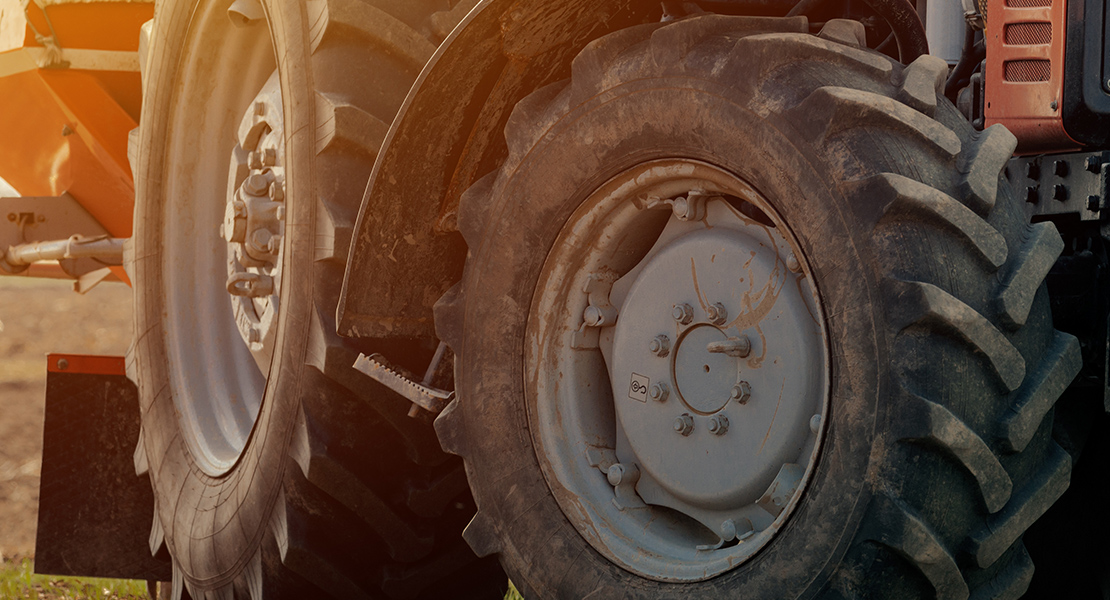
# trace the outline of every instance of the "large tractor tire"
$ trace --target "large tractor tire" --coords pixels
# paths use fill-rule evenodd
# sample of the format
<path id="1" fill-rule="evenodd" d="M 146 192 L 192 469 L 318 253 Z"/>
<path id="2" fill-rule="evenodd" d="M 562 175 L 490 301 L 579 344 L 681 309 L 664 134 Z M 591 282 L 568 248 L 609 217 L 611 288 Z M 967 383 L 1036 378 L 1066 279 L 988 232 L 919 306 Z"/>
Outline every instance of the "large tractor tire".
<path id="1" fill-rule="evenodd" d="M 704 15 L 626 29 L 593 42 L 574 60 L 571 79 L 539 90 L 517 105 L 505 130 L 508 154 L 502 166 L 465 193 L 458 219 L 470 251 L 462 281 L 436 305 L 436 331 L 456 352 L 456 399 L 435 422 L 445 449 L 463 456 L 478 511 L 463 536 L 480 555 L 497 555 L 525 598 L 935 598 L 1018 598 L 1034 572 L 1021 535 L 1068 488 L 1072 459 L 1052 437 L 1053 404 L 1081 367 L 1078 341 L 1054 329 L 1043 279 L 1063 246 L 1052 223 L 1028 224 L 1002 176 L 1017 140 L 999 125 L 977 133 L 941 95 L 947 66 L 926 55 L 906 67 L 864 47 L 862 25 L 836 19 L 811 36 L 805 18 L 765 19 Z"/>
<path id="2" fill-rule="evenodd" d="M 496 561 L 480 561 L 458 536 L 473 510 L 460 460 L 441 452 L 429 419 L 408 418 L 409 403 L 351 370 L 359 349 L 335 335 L 334 318 L 353 223 L 375 158 L 392 119 L 446 26 L 447 0 L 384 0 L 252 1 L 168 0 L 158 3 L 144 69 L 145 101 L 141 126 L 133 136 L 137 194 L 136 233 L 127 263 L 135 286 L 135 340 L 127 365 L 141 392 L 142 436 L 135 454 L 136 470 L 149 474 L 157 501 L 149 548 L 167 552 L 173 563 L 172 597 L 205 598 L 379 598 L 495 597 L 506 585 Z M 388 354 L 413 369 L 426 367 L 438 343 L 433 339 L 392 346 Z"/>

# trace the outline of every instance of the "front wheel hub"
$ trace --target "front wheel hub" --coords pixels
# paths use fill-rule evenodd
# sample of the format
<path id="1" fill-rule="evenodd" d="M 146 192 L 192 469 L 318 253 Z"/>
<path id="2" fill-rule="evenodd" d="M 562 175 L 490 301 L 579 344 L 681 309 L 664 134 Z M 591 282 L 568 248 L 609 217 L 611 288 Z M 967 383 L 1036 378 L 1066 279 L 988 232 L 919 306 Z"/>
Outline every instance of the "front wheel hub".
<path id="1" fill-rule="evenodd" d="M 274 352 L 281 287 L 285 212 L 284 165 L 284 140 L 280 86 L 275 73 L 252 102 L 241 122 L 238 133 L 238 144 L 232 152 L 229 174 L 228 198 L 219 234 L 227 242 L 228 272 L 227 288 L 239 332 L 261 370 L 267 372 Z"/>
<path id="2" fill-rule="evenodd" d="M 640 576 L 661 581 L 696 581 L 711 578 L 744 562 L 769 543 L 800 502 L 819 455 L 828 409 L 828 342 L 820 297 L 800 245 L 769 201 L 737 177 L 695 160 L 650 161 L 603 184 L 570 218 L 548 256 L 540 276 L 530 318 L 527 366 L 534 439 L 544 472 L 568 518 L 603 555 Z"/>

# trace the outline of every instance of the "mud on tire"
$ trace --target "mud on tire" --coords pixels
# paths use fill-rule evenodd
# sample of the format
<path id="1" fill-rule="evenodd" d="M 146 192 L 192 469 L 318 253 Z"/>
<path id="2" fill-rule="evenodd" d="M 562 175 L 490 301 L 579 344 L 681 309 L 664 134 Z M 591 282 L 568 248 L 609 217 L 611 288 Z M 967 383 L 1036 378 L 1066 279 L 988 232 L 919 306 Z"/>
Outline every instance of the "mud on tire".
<path id="1" fill-rule="evenodd" d="M 1002 177 L 1017 140 L 999 125 L 977 133 L 942 95 L 946 64 L 926 55 L 905 67 L 862 46 L 863 27 L 848 21 L 830 21 L 815 37 L 803 19 L 772 20 L 704 15 L 665 24 L 637 26 L 594 41 L 574 61 L 572 79 L 539 91 L 518 104 L 506 128 L 507 160 L 464 195 L 458 223 L 470 250 L 464 277 L 436 306 L 436 331 L 455 350 L 457 399 L 435 422 L 443 447 L 463 457 L 479 512 L 464 535 L 479 555 L 496 554 L 526 598 L 664 598 L 747 597 L 774 598 L 1019 598 L 1034 570 L 1020 536 L 1068 487 L 1072 460 L 1051 437 L 1053 404 L 1081 367 L 1078 341 L 1053 328 L 1043 279 L 1063 247 L 1052 223 L 1028 224 Z M 733 173 L 761 192 L 792 227 L 809 259 L 825 306 L 831 346 L 831 406 L 825 445 L 808 489 L 787 525 L 761 553 L 717 578 L 680 584 L 644 577 L 611 564 L 575 525 L 545 477 L 536 439 L 535 402 L 524 381 L 526 332 L 537 279 L 552 246 L 584 198 L 611 176 L 639 163 L 673 157 L 696 159 Z"/>

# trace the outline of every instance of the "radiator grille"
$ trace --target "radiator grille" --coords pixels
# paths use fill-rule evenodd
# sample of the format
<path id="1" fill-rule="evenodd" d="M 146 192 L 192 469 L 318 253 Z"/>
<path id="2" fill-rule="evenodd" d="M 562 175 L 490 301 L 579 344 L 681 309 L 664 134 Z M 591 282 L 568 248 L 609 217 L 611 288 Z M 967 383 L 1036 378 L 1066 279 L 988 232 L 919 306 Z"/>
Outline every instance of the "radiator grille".
<path id="1" fill-rule="evenodd" d="M 1052 5 L 1052 0 L 1006 0 L 1006 6 L 1016 8 L 1048 7 Z"/>
<path id="2" fill-rule="evenodd" d="M 1003 73 L 1005 81 L 1014 82 L 1040 82 L 1049 81 L 1051 74 L 1051 61 L 1047 60 L 1033 59 L 1020 60 L 1006 61 L 1003 66 Z"/>
<path id="3" fill-rule="evenodd" d="M 1051 23 L 1045 22 L 1026 22 L 1022 23 L 1006 24 L 1004 32 L 1004 39 L 1006 44 L 1011 45 L 1039 45 L 1050 44 L 1052 40 L 1052 27 Z"/>

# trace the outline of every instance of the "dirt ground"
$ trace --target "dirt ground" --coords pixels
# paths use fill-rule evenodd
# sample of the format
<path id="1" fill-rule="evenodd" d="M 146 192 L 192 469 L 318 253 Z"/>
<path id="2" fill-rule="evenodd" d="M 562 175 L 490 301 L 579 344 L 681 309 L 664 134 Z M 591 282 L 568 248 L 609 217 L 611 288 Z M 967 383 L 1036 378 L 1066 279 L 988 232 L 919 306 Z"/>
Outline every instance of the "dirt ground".
<path id="1" fill-rule="evenodd" d="M 120 283 L 103 283 L 84 296 L 74 293 L 70 282 L 7 277 L 0 277 L 0 432 L 0 556 L 31 555 L 34 548 L 41 452 L 47 352 L 84 354 L 123 355 L 131 341 L 131 289 Z"/>

